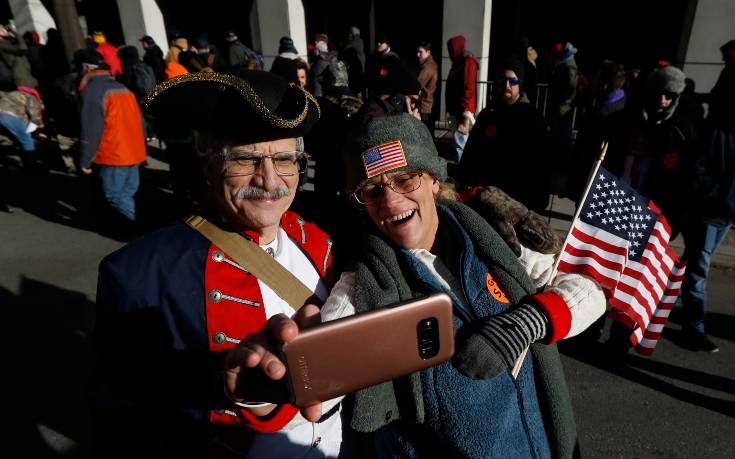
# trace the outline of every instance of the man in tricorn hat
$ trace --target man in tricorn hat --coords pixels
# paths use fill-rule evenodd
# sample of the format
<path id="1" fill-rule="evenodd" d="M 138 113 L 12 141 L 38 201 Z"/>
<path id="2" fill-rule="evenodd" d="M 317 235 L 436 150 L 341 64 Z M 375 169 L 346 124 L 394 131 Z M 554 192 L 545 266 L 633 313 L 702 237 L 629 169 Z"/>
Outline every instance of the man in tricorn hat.
<path id="1" fill-rule="evenodd" d="M 297 322 L 319 313 L 313 305 L 300 309 L 268 276 L 257 274 L 280 265 L 295 278 L 287 280 L 289 290 L 292 282 L 323 301 L 329 289 L 332 266 L 331 241 L 323 231 L 289 210 L 306 164 L 302 138 L 319 118 L 319 107 L 312 95 L 272 73 L 241 70 L 236 76 L 217 73 L 188 74 L 165 82 L 152 90 L 143 102 L 157 130 L 194 129 L 209 187 L 209 206 L 194 218 L 151 233 L 105 258 L 100 265 L 95 341 L 97 354 L 94 384 L 95 452 L 104 457 L 143 455 L 174 457 L 227 457 L 234 452 L 251 457 L 299 457 L 316 448 L 324 457 L 336 456 L 341 440 L 339 406 L 325 413 L 318 422 L 308 423 L 291 404 L 274 405 L 240 399 L 223 388 L 224 356 L 246 335 L 261 330 L 269 318 L 293 317 Z M 207 222 L 217 234 L 230 236 L 232 245 L 211 242 L 192 221 Z M 233 247 L 250 249 L 246 257 L 233 256 Z"/>

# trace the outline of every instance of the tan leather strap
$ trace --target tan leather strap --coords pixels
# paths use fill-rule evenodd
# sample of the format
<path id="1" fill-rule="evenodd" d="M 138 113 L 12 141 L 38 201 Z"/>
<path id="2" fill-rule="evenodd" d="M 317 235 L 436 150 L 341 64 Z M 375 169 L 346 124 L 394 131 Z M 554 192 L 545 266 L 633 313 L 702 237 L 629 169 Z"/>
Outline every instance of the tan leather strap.
<path id="1" fill-rule="evenodd" d="M 304 304 L 322 304 L 315 294 L 290 272 L 253 242 L 236 232 L 224 230 L 200 215 L 195 214 L 186 219 L 186 223 L 213 243 L 249 272 L 265 283 L 280 297 L 296 310 L 300 309 Z"/>

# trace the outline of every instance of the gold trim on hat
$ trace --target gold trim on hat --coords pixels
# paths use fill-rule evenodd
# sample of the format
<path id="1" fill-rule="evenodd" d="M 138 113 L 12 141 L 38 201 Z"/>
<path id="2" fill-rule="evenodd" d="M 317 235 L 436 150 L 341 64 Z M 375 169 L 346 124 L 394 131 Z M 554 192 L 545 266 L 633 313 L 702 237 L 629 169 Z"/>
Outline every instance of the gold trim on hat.
<path id="1" fill-rule="evenodd" d="M 304 109 L 297 117 L 290 119 L 280 117 L 269 110 L 264 103 L 262 99 L 247 81 L 232 75 L 213 72 L 198 72 L 183 75 L 167 80 L 157 85 L 147 93 L 142 102 L 143 107 L 147 109 L 157 96 L 169 89 L 182 83 L 206 81 L 227 85 L 237 90 L 240 94 L 252 108 L 263 120 L 276 127 L 290 129 L 298 126 L 307 118 L 309 107 L 309 100 L 315 105 L 318 119 L 321 115 L 320 106 L 312 94 L 293 83 L 290 87 L 300 90 L 304 96 Z"/>

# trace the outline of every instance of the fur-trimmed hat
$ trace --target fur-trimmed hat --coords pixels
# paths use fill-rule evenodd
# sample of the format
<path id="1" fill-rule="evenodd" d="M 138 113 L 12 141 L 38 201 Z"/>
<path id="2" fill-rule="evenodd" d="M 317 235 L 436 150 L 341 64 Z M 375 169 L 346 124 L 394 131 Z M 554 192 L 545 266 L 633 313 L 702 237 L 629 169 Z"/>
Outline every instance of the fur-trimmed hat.
<path id="1" fill-rule="evenodd" d="M 147 94 L 142 104 L 157 130 L 172 133 L 186 132 L 193 130 L 213 136 L 224 143 L 254 143 L 301 136 L 307 133 L 320 117 L 320 109 L 315 97 L 298 86 L 273 73 L 248 70 L 238 70 L 231 74 L 198 72 L 184 75 L 166 81 L 156 86 Z"/>
<path id="2" fill-rule="evenodd" d="M 430 133 L 424 124 L 411 115 L 405 114 L 372 118 L 348 140 L 343 150 L 346 167 L 346 192 L 351 193 L 365 180 L 383 173 L 404 170 L 424 170 L 443 182 L 447 177 L 447 169 L 445 160 L 439 156 Z"/>
<path id="3" fill-rule="evenodd" d="M 652 71 L 647 78 L 646 83 L 647 90 L 652 91 L 662 91 L 680 94 L 684 91 L 686 85 L 685 80 L 685 74 L 680 70 L 673 66 L 667 66 Z"/>

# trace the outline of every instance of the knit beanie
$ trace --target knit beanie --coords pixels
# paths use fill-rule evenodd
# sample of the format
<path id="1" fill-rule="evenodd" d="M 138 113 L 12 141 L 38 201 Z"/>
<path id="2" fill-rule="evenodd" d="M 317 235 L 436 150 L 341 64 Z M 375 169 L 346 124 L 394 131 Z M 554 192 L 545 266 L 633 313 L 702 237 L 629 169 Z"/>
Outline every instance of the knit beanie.
<path id="1" fill-rule="evenodd" d="M 328 47 L 327 42 L 319 40 L 321 41 L 316 41 L 315 46 L 318 51 L 322 53 L 327 53 L 328 51 Z"/>
<path id="2" fill-rule="evenodd" d="M 513 71 L 519 79 L 523 82 L 525 77 L 525 68 L 522 62 L 518 59 L 514 57 L 509 57 L 505 62 L 503 66 L 500 70 L 500 77 L 507 70 Z"/>
<path id="3" fill-rule="evenodd" d="M 294 45 L 293 40 L 289 37 L 284 36 L 280 38 L 278 53 L 280 54 L 285 53 L 289 53 L 298 54 L 298 53 Z"/>
<path id="4" fill-rule="evenodd" d="M 646 89 L 652 92 L 659 92 L 663 91 L 677 94 L 681 94 L 685 88 L 685 76 L 683 72 L 674 66 L 667 66 L 667 67 L 656 69 L 650 73 L 646 81 Z"/>
<path id="5" fill-rule="evenodd" d="M 346 192 L 351 193 L 365 180 L 383 173 L 405 170 L 424 170 L 443 182 L 447 177 L 446 161 L 439 156 L 430 133 L 423 123 L 411 115 L 405 113 L 398 115 L 372 118 L 348 140 L 343 150 L 344 161 L 346 166 Z"/>

